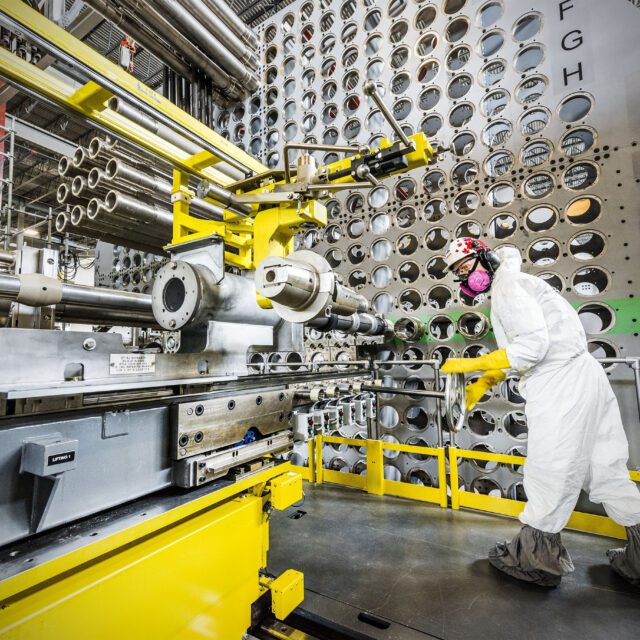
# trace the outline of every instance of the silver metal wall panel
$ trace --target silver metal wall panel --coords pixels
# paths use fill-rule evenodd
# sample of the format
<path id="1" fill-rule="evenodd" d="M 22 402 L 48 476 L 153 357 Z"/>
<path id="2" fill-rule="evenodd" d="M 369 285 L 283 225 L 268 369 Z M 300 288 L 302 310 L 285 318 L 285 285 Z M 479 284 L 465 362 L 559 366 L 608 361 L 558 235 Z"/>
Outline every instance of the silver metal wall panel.
<path id="1" fill-rule="evenodd" d="M 389 179 L 376 194 L 343 193 L 329 204 L 330 224 L 324 231 L 307 233 L 299 242 L 328 257 L 345 281 L 372 299 L 377 310 L 393 318 L 412 315 L 428 323 L 427 337 L 417 345 L 386 344 L 386 357 L 422 358 L 446 354 L 480 353 L 495 346 L 490 333 L 482 340 L 469 340 L 456 331 L 457 318 L 472 309 L 459 299 L 452 277 L 443 273 L 441 257 L 451 237 L 474 234 L 495 246 L 510 244 L 522 250 L 526 271 L 549 280 L 580 311 L 594 355 L 639 355 L 638 320 L 640 153 L 640 63 L 637 41 L 640 25 L 640 8 L 626 0 L 542 0 L 538 2 L 465 0 L 373 2 L 369 0 L 299 0 L 260 25 L 263 87 L 245 104 L 216 114 L 216 129 L 273 167 L 282 165 L 280 146 L 286 141 L 374 143 L 389 130 L 359 88 L 367 78 L 380 82 L 386 91 L 385 99 L 409 132 L 421 129 L 448 151 L 432 166 Z M 526 452 L 526 431 L 513 380 L 499 386 L 470 416 L 457 444 L 506 452 Z M 378 423 L 385 438 L 435 444 L 434 407 L 410 398 L 381 398 Z M 607 369 L 623 413 L 631 448 L 631 466 L 640 467 L 640 425 L 630 369 L 620 364 Z M 463 463 L 460 476 L 477 491 L 517 495 L 521 476 L 510 467 L 485 468 Z M 353 357 L 353 340 L 342 337 L 310 335 L 308 342 L 312 357 Z M 384 371 L 390 385 L 430 385 L 429 368 L 407 364 Z M 432 472 L 428 463 L 402 455 L 388 460 L 388 477 L 406 476 L 415 468 Z M 363 470 L 361 454 L 326 450 L 328 465 Z M 472 310 L 488 314 L 487 299 Z M 332 161 L 331 155 L 318 154 L 318 161 Z M 414 473 L 413 481 L 429 481 Z"/>

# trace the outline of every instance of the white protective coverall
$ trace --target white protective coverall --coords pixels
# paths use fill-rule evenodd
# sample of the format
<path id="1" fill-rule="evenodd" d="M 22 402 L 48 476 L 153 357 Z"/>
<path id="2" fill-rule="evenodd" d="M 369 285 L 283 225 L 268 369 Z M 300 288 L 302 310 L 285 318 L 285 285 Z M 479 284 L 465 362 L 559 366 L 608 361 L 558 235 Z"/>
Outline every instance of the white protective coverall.
<path id="1" fill-rule="evenodd" d="M 496 251 L 501 261 L 492 285 L 491 318 L 498 346 L 505 349 L 513 370 L 521 375 L 519 390 L 526 403 L 525 411 L 528 427 L 528 447 L 524 473 L 524 487 L 528 501 L 519 519 L 525 524 L 545 532 L 554 533 L 564 528 L 576 504 L 581 487 L 587 491 L 592 502 L 603 504 L 608 515 L 619 524 L 628 527 L 640 523 L 640 491 L 630 479 L 627 467 L 628 445 L 616 399 L 603 368 L 588 352 L 585 334 L 576 312 L 566 300 L 541 279 L 521 272 L 522 259 L 517 249 L 505 247 Z"/>

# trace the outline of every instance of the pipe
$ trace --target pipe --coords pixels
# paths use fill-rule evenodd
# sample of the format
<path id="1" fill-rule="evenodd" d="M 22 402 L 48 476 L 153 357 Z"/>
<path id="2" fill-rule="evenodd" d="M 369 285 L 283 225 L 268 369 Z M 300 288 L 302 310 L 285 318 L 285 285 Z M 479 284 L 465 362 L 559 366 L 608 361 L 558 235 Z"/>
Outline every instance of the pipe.
<path id="1" fill-rule="evenodd" d="M 56 321 L 61 322 L 79 324 L 87 324 L 107 326 L 119 326 L 158 327 L 152 314 L 140 312 L 133 312 L 130 310 L 122 311 L 110 309 L 99 309 L 78 305 L 61 304 L 55 306 L 55 313 Z"/>
<path id="2" fill-rule="evenodd" d="M 73 158 L 66 156 L 62 156 L 59 161 L 58 166 L 58 173 L 60 177 L 72 177 L 75 175 L 80 174 L 85 175 L 89 172 L 89 168 L 81 167 L 75 167 L 73 164 Z"/>
<path id="3" fill-rule="evenodd" d="M 134 149 L 131 145 L 127 145 L 115 140 L 103 139 L 95 136 L 90 142 L 88 148 L 91 159 L 102 159 L 107 162 L 113 157 L 117 157 L 125 160 L 129 163 L 139 167 L 143 167 L 148 170 L 150 169 L 157 173 L 161 173 L 168 176 L 170 172 L 169 169 L 162 171 L 158 169 L 156 165 L 157 161 L 156 157 L 148 155 L 138 149 Z"/>
<path id="4" fill-rule="evenodd" d="M 55 228 L 58 233 L 64 233 L 67 227 L 68 227 L 69 221 L 67 214 L 65 212 L 61 212 L 57 214 L 55 221 Z"/>
<path id="5" fill-rule="evenodd" d="M 251 91 L 257 90 L 259 84 L 257 76 L 249 71 L 245 65 L 210 34 L 206 28 L 176 0 L 156 0 L 156 4 L 182 28 L 204 52 L 214 60 L 228 73 Z"/>
<path id="6" fill-rule="evenodd" d="M 235 34 L 205 3 L 200 0 L 177 0 L 180 4 L 199 20 L 203 27 L 209 31 L 229 52 L 254 71 L 258 68 L 259 60 L 255 53 L 248 49 L 246 44 L 241 41 Z"/>
<path id="7" fill-rule="evenodd" d="M 155 227 L 114 213 L 108 213 L 98 199 L 93 199 L 85 211 L 76 213 L 74 225 L 98 233 L 105 233 L 122 237 L 123 241 L 119 243 L 128 246 L 132 243 L 143 244 L 147 246 L 153 246 L 156 250 L 161 248 L 171 240 L 170 234 Z M 98 203 L 97 207 L 93 207 L 94 200 Z"/>
<path id="8" fill-rule="evenodd" d="M 11 251 L 4 250 L 0 250 L 0 263 L 11 265 L 15 264 L 15 253 Z"/>
<path id="9" fill-rule="evenodd" d="M 77 169 L 83 168 L 88 171 L 95 166 L 104 167 L 104 162 L 98 158 L 92 159 L 89 154 L 88 149 L 78 146 L 75 151 L 73 157 L 73 166 Z"/>
<path id="10" fill-rule="evenodd" d="M 171 46 L 188 60 L 194 67 L 198 67 L 204 70 L 220 89 L 233 98 L 241 100 L 244 96 L 244 88 L 231 77 L 212 59 L 195 46 L 182 32 L 169 22 L 150 4 L 136 0 L 121 0 L 121 4 L 139 21 L 147 25 L 153 31 L 169 42 Z M 174 91 L 174 103 L 178 103 L 178 93 Z M 176 78 L 183 74 L 173 72 Z"/>
<path id="11" fill-rule="evenodd" d="M 69 322 L 97 321 L 103 324 L 120 324 L 130 327 L 130 323 L 145 326 L 156 326 L 151 307 L 151 295 L 121 291 L 100 287 L 94 287 L 65 283 L 53 278 L 40 276 L 44 285 L 51 282 L 51 289 L 60 290 L 60 301 L 55 304 L 56 316 Z M 22 276 L 0 274 L 0 296 L 3 300 L 16 301 L 22 288 Z M 48 306 L 52 304 L 46 300 L 35 306 Z"/>
<path id="12" fill-rule="evenodd" d="M 204 0 L 204 4 L 227 25 L 235 35 L 253 49 L 257 48 L 259 44 L 258 36 L 242 22 L 242 21 L 223 0 Z"/>
<path id="13" fill-rule="evenodd" d="M 105 209 L 110 213 L 116 212 L 120 215 L 131 216 L 135 220 L 153 225 L 157 225 L 158 229 L 167 230 L 172 234 L 173 222 L 173 214 L 153 204 L 147 204 L 114 190 L 107 192 L 104 203 Z"/>
<path id="14" fill-rule="evenodd" d="M 72 191 L 72 187 L 70 183 L 62 182 L 58 187 L 56 191 L 56 199 L 59 204 L 81 204 L 86 202 L 86 198 L 80 197 L 75 196 Z M 83 177 L 81 176 L 75 176 L 78 177 Z"/>
<path id="15" fill-rule="evenodd" d="M 86 0 L 87 4 L 111 22 L 122 29 L 127 34 L 146 48 L 165 64 L 182 75 L 189 76 L 192 74 L 192 69 L 176 55 L 172 52 L 143 24 L 139 24 L 132 20 L 122 12 L 117 10 L 109 0 Z"/>
<path id="16" fill-rule="evenodd" d="M 358 313 L 350 316 L 339 316 L 334 314 L 324 317 L 315 318 L 307 323 L 307 326 L 311 327 L 319 331 L 324 332 L 335 330 L 350 334 L 359 334 L 369 336 L 376 336 L 383 335 L 392 331 L 392 326 L 389 321 L 369 314 Z"/>
<path id="17" fill-rule="evenodd" d="M 172 187 L 171 183 L 160 178 L 137 170 L 118 159 L 112 158 L 107 165 L 106 170 L 106 176 L 111 180 L 118 178 L 124 181 L 141 188 L 153 194 L 157 197 L 157 194 L 165 195 L 170 200 L 172 193 Z M 195 214 L 199 214 L 213 220 L 222 220 L 224 216 L 224 211 L 221 207 L 200 198 L 192 198 L 190 205 L 190 211 Z M 222 193 L 232 194 L 221 188 Z"/>

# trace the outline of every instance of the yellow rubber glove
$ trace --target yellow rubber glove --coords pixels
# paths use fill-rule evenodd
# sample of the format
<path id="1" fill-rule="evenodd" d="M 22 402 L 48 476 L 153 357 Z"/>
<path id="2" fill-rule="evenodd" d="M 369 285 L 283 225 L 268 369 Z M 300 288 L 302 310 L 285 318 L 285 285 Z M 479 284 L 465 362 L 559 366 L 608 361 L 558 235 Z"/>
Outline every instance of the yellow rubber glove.
<path id="1" fill-rule="evenodd" d="M 501 370 L 491 370 L 483 374 L 477 381 L 466 386 L 466 408 L 468 411 L 472 410 L 488 390 L 506 378 L 506 374 Z"/>
<path id="2" fill-rule="evenodd" d="M 476 358 L 448 358 L 441 368 L 441 371 L 446 374 L 455 373 L 468 373 L 476 371 L 488 371 L 511 368 L 505 349 L 500 349 Z"/>

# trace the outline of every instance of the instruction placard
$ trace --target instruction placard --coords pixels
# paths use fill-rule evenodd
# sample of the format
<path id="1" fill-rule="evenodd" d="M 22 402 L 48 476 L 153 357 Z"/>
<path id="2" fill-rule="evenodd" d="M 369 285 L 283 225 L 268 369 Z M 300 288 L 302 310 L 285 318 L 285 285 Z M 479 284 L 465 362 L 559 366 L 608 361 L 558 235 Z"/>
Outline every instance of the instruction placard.
<path id="1" fill-rule="evenodd" d="M 156 354 L 110 354 L 110 375 L 130 375 L 155 373 Z"/>

